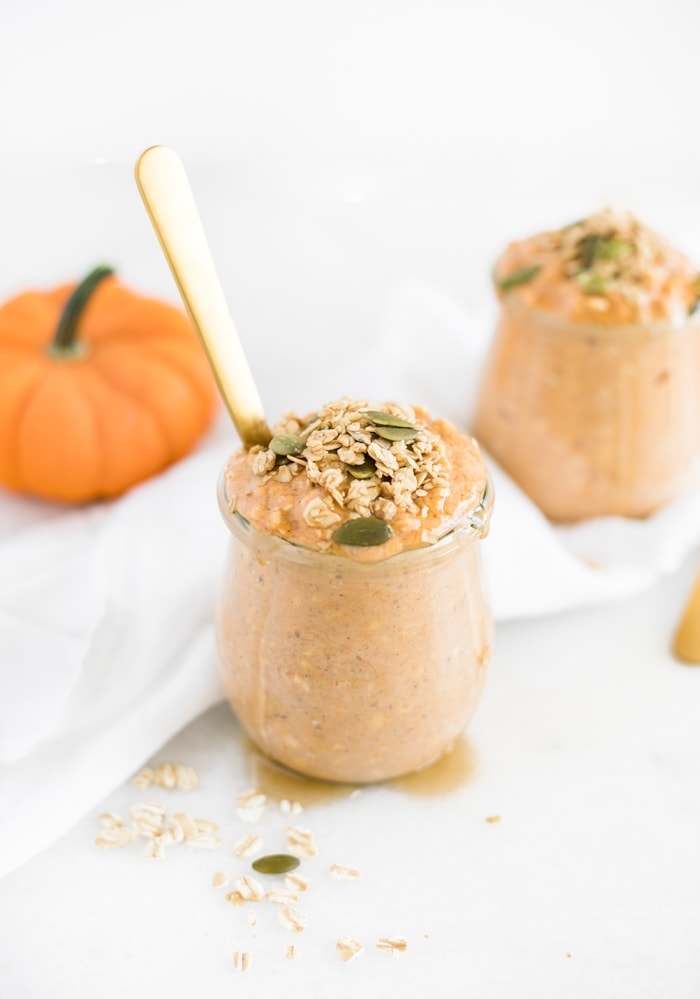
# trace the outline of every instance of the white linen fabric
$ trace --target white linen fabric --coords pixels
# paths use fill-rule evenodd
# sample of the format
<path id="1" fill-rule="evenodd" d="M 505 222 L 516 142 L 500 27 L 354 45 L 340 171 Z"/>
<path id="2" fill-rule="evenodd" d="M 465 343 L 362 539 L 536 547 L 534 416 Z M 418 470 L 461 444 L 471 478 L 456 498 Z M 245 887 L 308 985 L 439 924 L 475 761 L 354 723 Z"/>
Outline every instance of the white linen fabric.
<path id="1" fill-rule="evenodd" d="M 0 875 L 11 871 L 59 836 L 186 724 L 223 697 L 217 671 L 213 631 L 214 609 L 228 537 L 215 505 L 215 482 L 235 439 L 224 418 L 193 455 L 113 502 L 69 510 L 5 494 L 0 495 L 0 799 L 5 820 L 0 825 Z M 548 614 L 632 595 L 675 569 L 700 542 L 700 484 L 644 522 L 606 517 L 569 527 L 553 527 L 497 466 L 490 463 L 497 496 L 490 535 L 483 545 L 487 581 L 496 621 Z M 487 315 L 469 315 L 437 289 L 415 284 L 397 289 L 389 304 L 368 372 L 364 366 L 348 372 L 348 389 L 378 403 L 393 398 L 420 403 L 466 428 L 492 319 Z M 318 392 L 301 382 L 299 408 L 313 395 Z"/>

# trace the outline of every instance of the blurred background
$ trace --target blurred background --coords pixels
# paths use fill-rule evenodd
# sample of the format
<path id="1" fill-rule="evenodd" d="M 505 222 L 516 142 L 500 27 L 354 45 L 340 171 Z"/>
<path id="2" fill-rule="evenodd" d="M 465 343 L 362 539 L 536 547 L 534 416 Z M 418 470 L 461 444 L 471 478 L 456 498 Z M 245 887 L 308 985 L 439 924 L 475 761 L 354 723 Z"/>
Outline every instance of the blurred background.
<path id="1" fill-rule="evenodd" d="M 542 228 L 560 225 L 606 204 L 632 209 L 700 261 L 700 133 L 698 126 L 700 6 L 696 0 L 590 0 L 585 5 L 557 0 L 495 0 L 489 3 L 447 0 L 288 0 L 161 2 L 157 0 L 33 0 L 6 5 L 0 36 L 0 135 L 0 295 L 77 278 L 98 262 L 110 262 L 138 290 L 178 298 L 133 183 L 133 164 L 143 148 L 159 142 L 176 148 L 189 171 L 236 321 L 271 413 L 294 402 L 293 372 L 306 354 L 322 357 L 328 397 L 344 390 L 343 367 L 359 348 L 370 350 L 395 289 L 418 280 L 438 288 L 475 315 L 490 302 L 489 268 L 506 241 Z"/>

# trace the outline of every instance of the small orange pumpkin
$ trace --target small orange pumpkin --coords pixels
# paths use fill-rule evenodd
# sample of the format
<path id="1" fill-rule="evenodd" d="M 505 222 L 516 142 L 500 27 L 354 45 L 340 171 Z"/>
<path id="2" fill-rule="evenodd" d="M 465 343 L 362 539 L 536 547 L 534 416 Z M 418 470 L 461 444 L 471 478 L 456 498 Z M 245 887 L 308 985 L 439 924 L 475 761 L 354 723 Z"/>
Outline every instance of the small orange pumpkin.
<path id="1" fill-rule="evenodd" d="M 0 307 L 0 483 L 7 488 L 52 500 L 78 502 L 116 496 L 187 454 L 211 423 L 217 407 L 217 394 L 207 361 L 189 320 L 177 307 L 137 295 L 117 281 L 109 267 L 97 267 L 78 286 L 66 286 L 50 291 L 29 291 L 10 300 Z"/>

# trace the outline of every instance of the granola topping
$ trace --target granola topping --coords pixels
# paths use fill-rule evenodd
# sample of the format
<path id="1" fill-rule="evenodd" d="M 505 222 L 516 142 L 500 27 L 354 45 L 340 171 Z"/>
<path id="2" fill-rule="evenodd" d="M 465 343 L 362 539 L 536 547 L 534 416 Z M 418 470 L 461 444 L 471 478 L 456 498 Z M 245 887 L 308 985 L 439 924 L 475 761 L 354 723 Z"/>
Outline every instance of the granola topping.
<path id="1" fill-rule="evenodd" d="M 434 543 L 481 503 L 487 476 L 476 443 L 443 421 L 431 419 L 426 411 L 390 401 L 379 407 L 366 401 L 345 398 L 328 404 L 306 418 L 290 413 L 273 428 L 273 437 L 268 448 L 257 446 L 233 456 L 226 471 L 227 492 L 237 511 L 257 529 L 311 547 L 359 557 L 347 548 L 378 547 L 381 558 L 400 550 Z"/>
<path id="2" fill-rule="evenodd" d="M 609 208 L 556 230 L 546 232 L 512 244 L 497 265 L 496 284 L 501 294 L 512 294 L 531 306 L 564 314 L 573 320 L 613 324 L 670 320 L 681 324 L 696 310 L 700 299 L 700 277 L 685 256 L 669 244 L 667 240 L 635 218 L 631 213 L 615 211 Z"/>

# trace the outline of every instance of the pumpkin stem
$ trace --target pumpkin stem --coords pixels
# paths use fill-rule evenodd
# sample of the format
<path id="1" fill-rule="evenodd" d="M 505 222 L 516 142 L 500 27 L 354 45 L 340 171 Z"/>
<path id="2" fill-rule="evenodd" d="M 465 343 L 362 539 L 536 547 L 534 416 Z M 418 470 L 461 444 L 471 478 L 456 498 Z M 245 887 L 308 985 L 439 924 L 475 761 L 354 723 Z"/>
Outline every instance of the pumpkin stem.
<path id="1" fill-rule="evenodd" d="M 99 284 L 106 278 L 114 273 L 111 267 L 104 265 L 100 265 L 90 272 L 74 290 L 64 308 L 58 324 L 54 338 L 49 349 L 50 353 L 54 355 L 77 352 L 79 347 L 77 343 L 77 329 L 80 319 L 89 299 Z"/>

